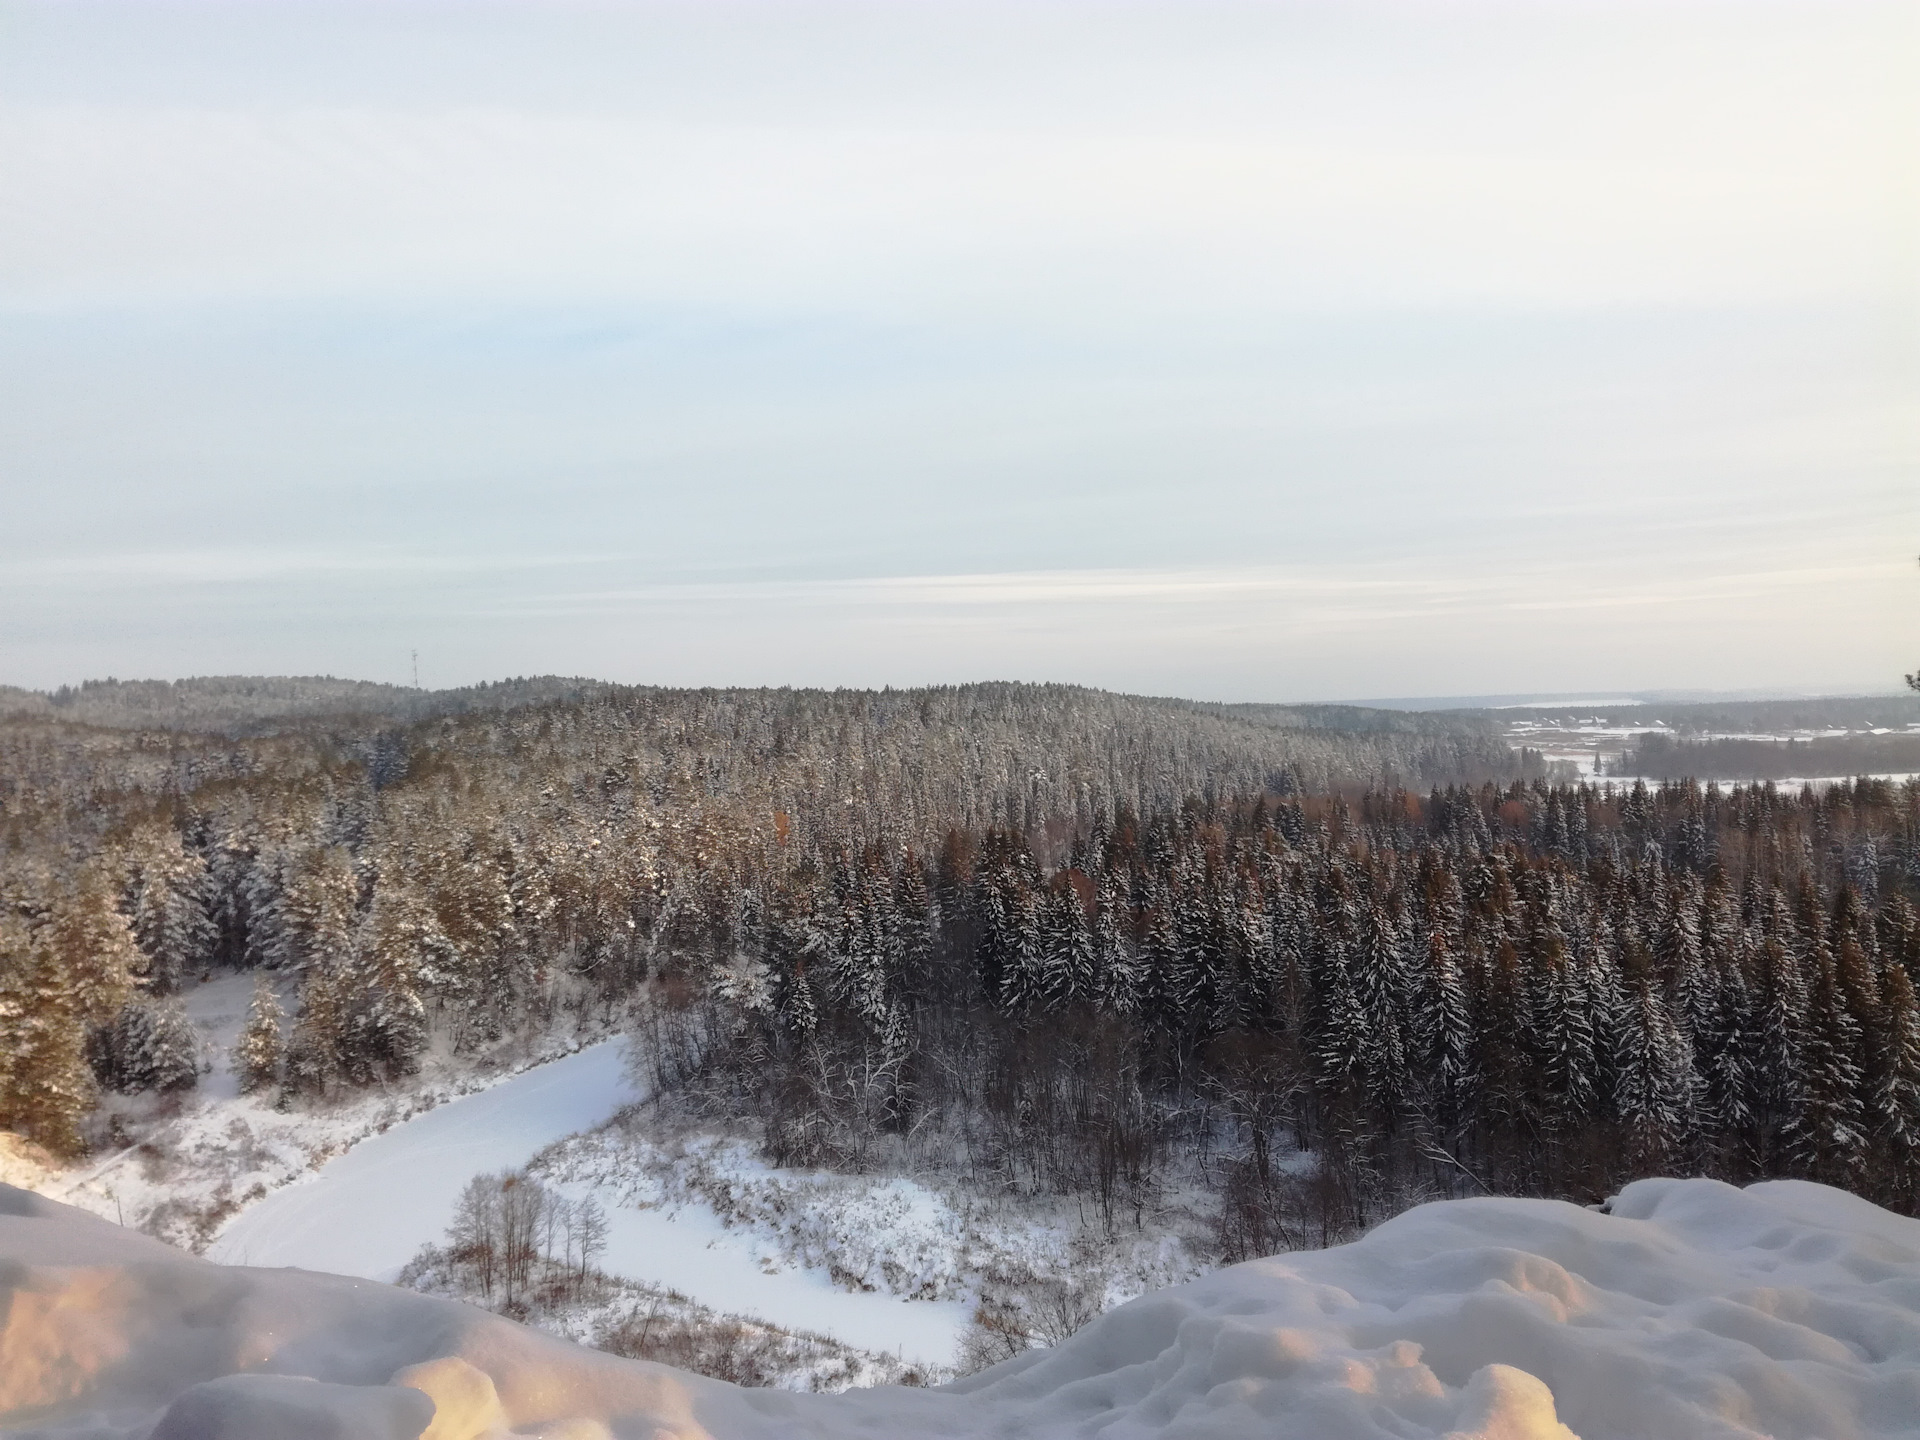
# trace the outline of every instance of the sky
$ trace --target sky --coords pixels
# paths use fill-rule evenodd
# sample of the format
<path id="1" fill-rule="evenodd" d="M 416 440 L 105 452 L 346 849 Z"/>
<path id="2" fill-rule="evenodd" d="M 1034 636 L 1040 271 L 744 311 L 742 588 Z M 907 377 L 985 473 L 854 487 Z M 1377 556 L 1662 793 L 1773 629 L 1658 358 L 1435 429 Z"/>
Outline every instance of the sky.
<path id="1" fill-rule="evenodd" d="M 474 0 L 0 0 L 0 683 L 45 687 L 106 674 L 338 673 L 441 687 L 534 672 L 667 684 L 902 685 L 1013 677 L 1237 701 L 1682 688 L 1884 690 L 1920 663 L 1920 57 L 1914 6 L 1738 0 L 1467 0 L 565 3 Z"/>

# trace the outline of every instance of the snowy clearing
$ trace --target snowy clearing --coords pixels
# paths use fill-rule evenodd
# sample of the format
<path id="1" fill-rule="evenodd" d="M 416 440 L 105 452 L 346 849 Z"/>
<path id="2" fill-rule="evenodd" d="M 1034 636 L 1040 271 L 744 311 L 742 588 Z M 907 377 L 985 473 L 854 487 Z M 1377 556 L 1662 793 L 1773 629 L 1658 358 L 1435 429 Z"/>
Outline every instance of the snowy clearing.
<path id="1" fill-rule="evenodd" d="M 351 1436 L 367 1440 L 475 1440 L 511 1433 L 553 1440 L 807 1440 L 811 1437 L 985 1436 L 1317 1440 L 1646 1440 L 1655 1437 L 1881 1440 L 1920 1432 L 1920 1224 L 1826 1187 L 1784 1180 L 1738 1190 L 1713 1180 L 1647 1180 L 1628 1187 L 1605 1214 L 1554 1201 L 1490 1199 L 1437 1202 L 1400 1215 L 1351 1245 L 1247 1263 L 1131 1301 L 1049 1351 L 1035 1351 L 938 1391 L 886 1388 L 827 1396 L 747 1389 L 578 1347 L 466 1306 L 357 1279 L 217 1266 L 19 1190 L 0 1190 L 0 1258 L 11 1294 L 0 1341 L 0 1421 L 17 1437 Z"/>

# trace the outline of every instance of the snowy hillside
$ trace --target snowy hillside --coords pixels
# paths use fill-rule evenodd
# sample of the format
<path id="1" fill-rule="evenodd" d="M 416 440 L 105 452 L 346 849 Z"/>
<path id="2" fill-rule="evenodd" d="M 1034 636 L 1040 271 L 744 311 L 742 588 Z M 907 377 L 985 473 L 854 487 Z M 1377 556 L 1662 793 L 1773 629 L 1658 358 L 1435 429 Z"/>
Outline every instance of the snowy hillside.
<path id="1" fill-rule="evenodd" d="M 1283 1436 L 1311 1440 L 1428 1436 L 1464 1440 L 1645 1440 L 1649 1437 L 1892 1437 L 1920 1433 L 1920 1224 L 1808 1182 L 1766 1182 L 1742 1192 L 1719 1182 L 1656 1180 L 1631 1185 L 1604 1214 L 1553 1201 L 1483 1199 L 1423 1205 L 1347 1246 L 1247 1263 L 1122 1305 L 1068 1340 L 940 1390 L 882 1389 L 827 1396 L 753 1391 L 572 1346 L 460 1304 L 337 1276 L 217 1266 L 22 1191 L 0 1188 L 0 1261 L 11 1293 L 0 1343 L 0 1420 L 10 1435 L 173 1439 L 254 1436 L 461 1440 L 511 1433 L 553 1440 L 943 1436 Z"/>

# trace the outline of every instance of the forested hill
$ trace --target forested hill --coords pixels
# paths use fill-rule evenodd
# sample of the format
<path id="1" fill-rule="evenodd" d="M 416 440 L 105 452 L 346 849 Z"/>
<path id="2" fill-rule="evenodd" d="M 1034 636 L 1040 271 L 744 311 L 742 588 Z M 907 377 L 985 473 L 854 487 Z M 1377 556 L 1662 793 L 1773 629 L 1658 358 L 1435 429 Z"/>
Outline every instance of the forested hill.
<path id="1" fill-rule="evenodd" d="M 1392 730 L 1362 722 L 1343 729 L 1320 716 L 1287 726 L 1284 711 L 1249 718 L 1223 707 L 1065 686 L 994 683 L 906 690 L 668 689 L 545 678 L 435 693 L 323 680 L 223 680 L 159 682 L 87 684 L 0 721 L 0 831 L 10 851 L 88 844 L 145 807 L 197 812 L 208 786 L 241 786 L 255 806 L 317 783 L 346 810 L 368 806 L 374 791 L 457 778 L 470 793 L 505 805 L 533 775 L 543 789 L 569 791 L 589 809 L 617 790 L 666 809 L 735 810 L 758 824 L 776 812 L 809 831 L 928 842 L 956 825 L 1077 823 L 1117 802 L 1150 811 L 1198 794 L 1282 793 L 1385 782 L 1423 785 L 1522 777 L 1539 769 L 1479 720 L 1394 716 Z M 142 712 L 171 718 L 137 726 Z"/>
<path id="2" fill-rule="evenodd" d="M 1191 798 L 1517 778 L 1529 762 L 1484 729 L 1442 721 L 1417 732 L 1368 733 L 1259 723 L 1208 706 L 1065 686 L 996 683 L 914 690 L 673 690 L 542 679 L 430 695 L 335 680 L 227 680 L 81 685 L 0 720 L 0 1121 L 73 1146 L 96 1083 L 139 1084 L 153 1075 L 153 1037 L 169 1026 L 165 997 L 186 978 L 219 966 L 268 967 L 299 978 L 302 1007 L 311 1012 L 315 984 L 395 945 L 432 972 L 452 955 L 517 953 L 540 973 L 561 952 L 602 955 L 610 934 L 654 948 L 660 919 L 690 904 L 712 865 L 779 868 L 797 857 L 879 846 L 929 851 L 951 832 L 1005 826 L 1051 856 L 1118 812 L 1159 813 Z M 400 899 L 426 871 L 461 879 L 459 904 L 429 924 Z M 517 983 L 494 988 L 492 1001 L 513 1006 Z M 91 1077 L 79 1046 L 92 1042 Z"/>

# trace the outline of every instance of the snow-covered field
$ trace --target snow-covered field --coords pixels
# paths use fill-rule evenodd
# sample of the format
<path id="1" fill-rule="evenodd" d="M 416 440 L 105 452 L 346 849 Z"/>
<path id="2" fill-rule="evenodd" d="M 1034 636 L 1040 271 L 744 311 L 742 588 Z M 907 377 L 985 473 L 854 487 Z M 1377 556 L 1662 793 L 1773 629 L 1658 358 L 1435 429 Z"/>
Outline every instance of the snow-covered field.
<path id="1" fill-rule="evenodd" d="M 1570 778 L 1596 784 L 1632 785 L 1638 780 L 1653 786 L 1662 783 L 1660 778 L 1615 773 L 1622 758 L 1640 736 L 1648 734 L 1675 737 L 1681 733 L 1657 718 L 1629 725 L 1581 713 L 1576 703 L 1556 717 L 1532 716 L 1508 722 L 1506 740 L 1516 750 L 1527 748 L 1538 750 L 1546 761 L 1564 766 Z M 1693 741 L 1751 741 L 1781 744 L 1864 735 L 1878 736 L 1919 731 L 1920 725 L 1912 725 L 1900 733 L 1883 726 L 1854 730 L 1843 728 L 1760 731 L 1701 731 L 1685 737 Z M 1841 776 L 1811 776 L 1774 779 L 1776 789 L 1796 789 L 1806 784 L 1820 789 Z M 1911 772 L 1880 771 L 1869 774 L 1869 778 L 1901 783 L 1917 777 Z M 1614 708 L 1631 702 L 1587 702 L 1595 708 Z"/>
<path id="2" fill-rule="evenodd" d="M 980 1436 L 1324 1440 L 1730 1440 L 1871 1440 L 1920 1434 L 1920 1224 L 1807 1182 L 1769 1182 L 1741 1191 L 1710 1180 L 1651 1180 L 1629 1187 L 1604 1214 L 1560 1202 L 1492 1199 L 1437 1202 L 1400 1215 L 1351 1245 L 1244 1264 L 1128 1302 L 1067 1340 L 938 1390 L 884 1388 L 824 1396 L 749 1389 L 591 1351 L 456 1303 L 343 1277 L 217 1266 L 25 1192 L 0 1189 L 0 1280 L 9 1291 L 0 1343 L 0 1423 L 14 1437 L 149 1440 L 343 1436 L 379 1440 L 474 1440 L 511 1433 L 553 1440 L 810 1440 L 814 1437 Z"/>
<path id="3" fill-rule="evenodd" d="M 267 1267 L 290 1266 L 390 1282 L 422 1246 L 442 1240 L 462 1188 L 474 1174 L 521 1168 L 545 1146 L 596 1127 L 635 1097 L 624 1076 L 624 1043 L 608 1041 L 522 1073 L 472 1095 L 448 1101 L 357 1143 L 313 1172 L 240 1210 L 204 1251 L 216 1262 Z M 622 1184 L 618 1172 L 607 1171 L 556 1187 L 574 1199 L 592 1193 L 607 1206 L 608 1244 L 598 1266 L 613 1276 L 678 1293 L 711 1309 L 823 1334 L 853 1346 L 941 1369 L 951 1367 L 973 1309 L 962 1298 L 918 1302 L 878 1289 L 844 1289 L 824 1264 L 798 1264 L 769 1254 L 751 1230 L 726 1225 L 714 1209 L 695 1198 L 667 1206 Z"/>

